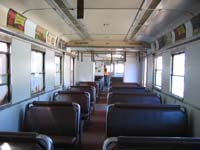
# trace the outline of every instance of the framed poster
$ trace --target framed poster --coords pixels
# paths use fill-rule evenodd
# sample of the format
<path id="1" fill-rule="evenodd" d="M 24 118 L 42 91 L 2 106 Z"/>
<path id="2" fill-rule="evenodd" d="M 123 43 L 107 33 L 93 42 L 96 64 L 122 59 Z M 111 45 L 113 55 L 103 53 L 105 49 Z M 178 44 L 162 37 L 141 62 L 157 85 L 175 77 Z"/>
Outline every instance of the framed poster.
<path id="1" fill-rule="evenodd" d="M 64 40 L 60 39 L 58 41 L 58 48 L 65 50 L 66 48 L 66 42 Z"/>
<path id="2" fill-rule="evenodd" d="M 49 32 L 48 31 L 47 38 L 47 43 L 51 45 L 55 46 L 56 40 L 56 36 L 52 34 Z"/>
<path id="3" fill-rule="evenodd" d="M 37 24 L 35 35 L 35 39 L 37 39 L 41 41 L 46 42 L 47 32 L 47 30 L 42 27 L 38 25 Z"/>
<path id="4" fill-rule="evenodd" d="M 169 32 L 164 36 L 164 40 L 165 46 L 168 46 L 172 44 L 172 36 L 171 32 Z"/>
<path id="5" fill-rule="evenodd" d="M 164 39 L 165 41 L 164 36 L 163 36 L 159 38 L 158 41 L 159 45 L 159 49 L 163 48 L 165 46 L 165 42 Z"/>
<path id="6" fill-rule="evenodd" d="M 193 36 L 198 35 L 200 34 L 200 14 L 196 16 L 191 19 L 191 21 L 193 28 Z"/>
<path id="7" fill-rule="evenodd" d="M 186 37 L 186 29 L 184 24 L 183 24 L 179 26 L 175 29 L 174 28 L 175 37 L 175 41 L 179 41 L 185 39 Z"/>
<path id="8" fill-rule="evenodd" d="M 9 9 L 7 17 L 7 26 L 10 28 L 20 31 L 24 32 L 24 30 L 25 22 L 27 18 L 23 16 L 14 10 L 13 9 Z"/>

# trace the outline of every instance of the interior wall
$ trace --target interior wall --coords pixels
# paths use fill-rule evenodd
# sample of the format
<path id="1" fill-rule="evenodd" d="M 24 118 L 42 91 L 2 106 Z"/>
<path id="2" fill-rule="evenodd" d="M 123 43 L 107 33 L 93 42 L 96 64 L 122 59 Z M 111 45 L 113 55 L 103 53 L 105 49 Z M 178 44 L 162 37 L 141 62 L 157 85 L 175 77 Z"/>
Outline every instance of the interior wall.
<path id="1" fill-rule="evenodd" d="M 162 97 L 162 101 L 165 103 L 172 104 L 179 104 L 185 107 L 186 107 L 189 119 L 189 124 L 191 128 L 192 132 L 191 130 L 193 136 L 200 136 L 200 117 L 199 119 L 200 113 L 200 108 L 199 91 L 200 79 L 199 81 L 200 73 L 199 67 L 200 65 L 200 60 L 199 62 L 200 54 L 199 48 L 200 46 L 200 42 L 199 40 L 195 42 L 194 42 L 181 46 L 179 46 L 170 50 L 163 50 L 163 52 L 160 52 L 163 58 L 163 62 L 162 81 L 162 87 L 161 91 L 154 89 L 154 93 L 155 92 L 159 93 Z M 184 99 L 179 99 L 174 97 L 170 95 L 170 81 L 171 59 L 171 55 L 173 52 L 177 52 L 178 51 L 185 51 L 185 79 Z M 148 82 L 150 85 L 151 77 L 152 79 L 153 68 L 149 66 L 153 59 L 148 57 Z"/>
<path id="2" fill-rule="evenodd" d="M 139 80 L 139 60 L 136 54 L 131 54 L 132 55 L 128 55 L 126 58 L 126 62 L 124 64 L 124 82 L 137 82 L 138 84 Z"/>
<path id="3" fill-rule="evenodd" d="M 58 87 L 55 88 L 55 80 L 54 82 L 55 74 L 55 52 L 49 49 L 46 49 L 45 54 L 45 90 L 42 94 L 36 95 L 31 95 L 31 43 L 25 41 L 17 38 L 13 38 L 11 42 L 11 91 L 12 97 L 11 102 L 3 106 L 0 106 L 0 131 L 19 131 L 21 126 L 22 120 L 24 113 L 24 109 L 27 103 L 29 103 L 33 101 L 48 101 L 52 100 L 53 93 L 58 90 L 62 90 L 62 86 Z"/>
<path id="4" fill-rule="evenodd" d="M 95 63 L 91 61 L 91 57 L 89 56 L 84 56 L 83 59 L 83 61 L 79 60 L 80 61 L 76 61 L 76 81 L 94 81 L 95 71 Z"/>
<path id="5" fill-rule="evenodd" d="M 12 91 L 12 103 L 15 103 L 28 98 L 31 97 L 31 60 L 31 44 L 22 41 L 20 40 L 14 39 L 12 40 L 11 49 L 11 71 L 12 79 L 11 77 Z"/>

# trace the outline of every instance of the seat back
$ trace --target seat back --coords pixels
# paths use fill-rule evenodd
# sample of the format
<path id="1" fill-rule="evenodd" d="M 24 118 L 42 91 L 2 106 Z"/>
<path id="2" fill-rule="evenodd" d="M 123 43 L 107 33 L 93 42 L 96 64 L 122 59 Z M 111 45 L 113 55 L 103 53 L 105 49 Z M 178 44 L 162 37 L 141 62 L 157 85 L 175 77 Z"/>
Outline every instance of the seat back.
<path id="1" fill-rule="evenodd" d="M 80 92 L 88 92 L 90 94 L 90 98 L 92 103 L 96 103 L 96 94 L 95 87 L 93 86 L 70 86 L 70 87 L 69 91 Z"/>
<path id="2" fill-rule="evenodd" d="M 78 103 L 80 105 L 81 109 L 81 114 L 89 114 L 90 112 L 90 94 L 88 92 L 84 92 L 80 91 L 81 92 L 75 91 L 59 91 L 55 93 L 54 92 L 53 100 L 56 101 L 70 102 L 74 103 Z"/>
<path id="3" fill-rule="evenodd" d="M 23 130 L 26 131 L 36 132 L 44 134 L 51 136 L 64 136 L 75 137 L 79 138 L 80 130 L 80 107 L 79 105 L 74 103 L 58 102 L 32 102 L 34 103 L 30 103 L 26 106 L 25 115 L 23 127 Z"/>
<path id="4" fill-rule="evenodd" d="M 129 82 L 113 82 L 113 84 L 112 82 L 110 86 L 113 87 L 139 87 L 141 86 L 137 83 Z"/>
<path id="5" fill-rule="evenodd" d="M 96 97 L 99 97 L 99 82 L 87 81 L 82 81 L 84 82 L 79 82 L 78 85 L 81 86 L 94 86 L 96 89 Z"/>
<path id="6" fill-rule="evenodd" d="M 149 105 L 142 104 L 138 105 L 126 104 L 113 104 L 108 107 L 107 114 L 107 126 L 106 128 L 108 137 L 125 136 L 188 136 L 188 132 L 187 117 L 185 110 L 178 105 L 165 105 L 159 104 L 153 105 L 147 104 Z"/>
<path id="7" fill-rule="evenodd" d="M 136 94 L 128 93 L 111 93 L 113 94 L 109 94 L 108 101 L 107 103 L 110 104 L 120 103 L 137 104 L 161 104 L 161 97 L 156 94 L 150 93 L 134 93 Z"/>
<path id="8" fill-rule="evenodd" d="M 7 149 L 8 145 L 9 145 L 10 149 L 31 150 L 53 150 L 53 143 L 50 137 L 49 137 L 45 135 L 41 135 L 36 133 L 26 132 L 0 132 L 0 150 L 2 147 L 2 150 Z"/>
<path id="9" fill-rule="evenodd" d="M 111 77 L 111 83 L 117 82 L 118 83 L 122 83 L 123 81 L 123 77 Z"/>
<path id="10" fill-rule="evenodd" d="M 199 149 L 200 145 L 200 138 L 198 137 L 125 137 L 121 136 L 123 137 L 109 138 L 104 141 L 103 150 L 195 150 Z"/>
<path id="11" fill-rule="evenodd" d="M 146 89 L 145 88 L 145 87 L 111 87 L 109 90 L 109 92 L 116 93 L 142 93 L 151 92 L 149 91 Z"/>

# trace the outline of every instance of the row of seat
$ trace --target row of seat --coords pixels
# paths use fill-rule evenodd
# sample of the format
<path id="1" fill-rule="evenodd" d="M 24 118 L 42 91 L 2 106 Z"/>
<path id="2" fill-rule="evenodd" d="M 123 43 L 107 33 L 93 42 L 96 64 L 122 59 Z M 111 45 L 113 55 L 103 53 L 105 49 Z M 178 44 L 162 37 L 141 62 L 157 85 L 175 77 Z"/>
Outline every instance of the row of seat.
<path id="1" fill-rule="evenodd" d="M 73 150 L 80 149 L 81 141 L 81 133 L 80 110 L 80 105 L 75 103 L 59 102 L 44 102 L 46 101 L 41 102 L 37 101 L 38 102 L 33 102 L 29 103 L 26 107 L 21 129 L 22 132 L 16 133 L 0 132 L 0 149 L 3 150 L 12 150 L 10 149 L 16 150 L 20 149 L 25 150 L 54 150 L 52 149 L 59 150 Z"/>
<path id="2" fill-rule="evenodd" d="M 0 132 L 0 150 L 36 150 L 53 150 L 53 144 L 52 140 L 48 136 L 35 133 L 29 132 Z"/>
<path id="3" fill-rule="evenodd" d="M 106 139 L 103 146 L 103 150 L 198 150 L 200 146 L 200 138 L 196 137 L 141 137 L 131 136 L 133 137 L 127 136 L 122 136 L 118 137 L 114 137 Z"/>
<path id="4" fill-rule="evenodd" d="M 106 125 L 106 134 L 108 138 L 104 144 L 104 150 L 121 150 L 138 149 L 142 150 L 153 149 L 165 149 L 161 146 L 167 145 L 167 141 L 171 144 L 165 150 L 171 150 L 175 147 L 176 149 L 185 148 L 185 150 L 190 150 L 200 144 L 200 139 L 198 138 L 190 137 L 187 114 L 185 109 L 179 105 L 169 105 L 161 103 L 161 97 L 156 94 L 150 92 L 143 87 L 134 86 L 138 84 L 124 83 L 118 83 L 111 87 L 107 102 L 108 106 L 107 110 Z M 191 148 L 192 143 L 196 143 L 196 145 Z M 152 141 L 152 143 L 148 143 L 146 140 Z M 110 146 L 112 142 L 114 146 Z M 148 146 L 151 144 L 151 147 Z M 161 143 L 160 145 L 157 143 Z"/>

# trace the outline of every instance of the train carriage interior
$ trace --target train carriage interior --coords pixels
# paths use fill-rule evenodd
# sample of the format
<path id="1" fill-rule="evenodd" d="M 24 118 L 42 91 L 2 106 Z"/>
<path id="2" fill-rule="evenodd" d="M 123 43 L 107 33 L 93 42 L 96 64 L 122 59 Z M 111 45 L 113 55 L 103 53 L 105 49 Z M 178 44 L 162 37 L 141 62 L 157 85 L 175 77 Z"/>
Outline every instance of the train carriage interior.
<path id="1" fill-rule="evenodd" d="M 199 97 L 200 89 L 200 0 L 195 0 L 0 0 L 0 150 L 162 150 L 200 150 L 200 101 Z"/>

